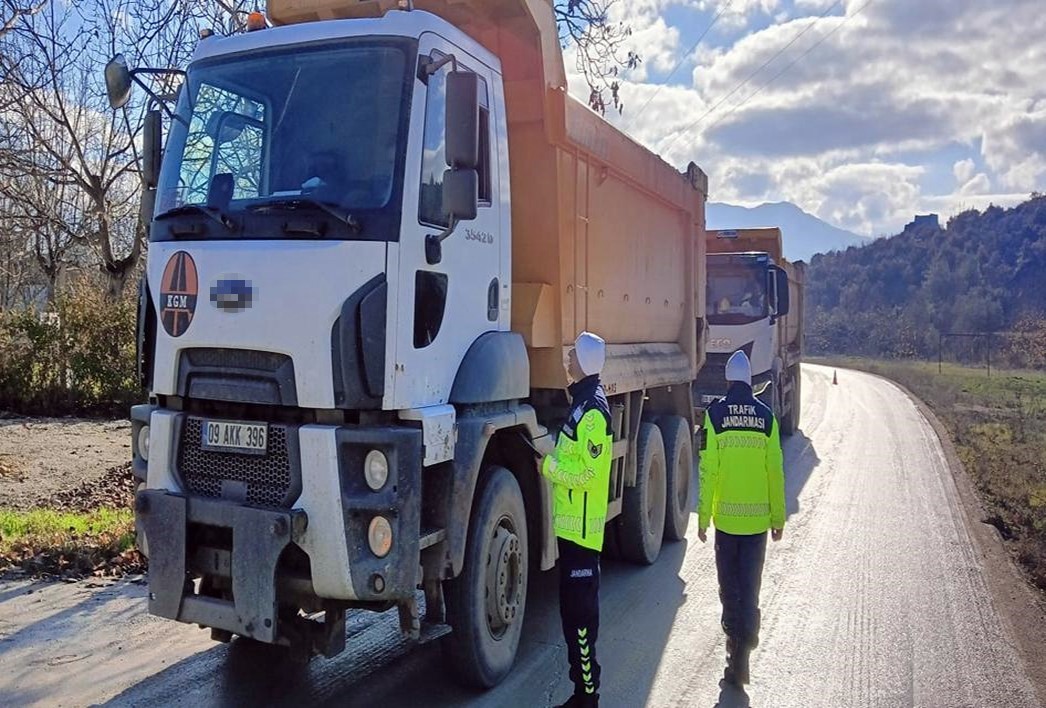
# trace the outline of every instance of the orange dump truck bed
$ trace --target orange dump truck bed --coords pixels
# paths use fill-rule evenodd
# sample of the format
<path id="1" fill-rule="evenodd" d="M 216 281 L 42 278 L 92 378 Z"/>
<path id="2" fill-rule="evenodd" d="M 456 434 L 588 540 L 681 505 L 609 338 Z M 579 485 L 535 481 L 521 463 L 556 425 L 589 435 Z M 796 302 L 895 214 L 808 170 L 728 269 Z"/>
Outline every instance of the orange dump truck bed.
<path id="1" fill-rule="evenodd" d="M 704 314 L 704 213 L 708 177 L 693 163 L 684 175 L 568 95 L 558 33 L 550 0 L 414 0 L 414 8 L 438 15 L 461 29 L 501 59 L 505 93 L 511 173 L 513 285 L 512 328 L 523 335 L 530 350 L 532 388 L 563 388 L 566 384 L 564 361 L 577 334 L 587 328 L 608 341 L 608 360 L 604 378 L 612 392 L 691 381 L 703 362 L 698 319 Z M 395 0 L 268 0 L 269 16 L 277 23 L 378 16 L 397 7 Z"/>

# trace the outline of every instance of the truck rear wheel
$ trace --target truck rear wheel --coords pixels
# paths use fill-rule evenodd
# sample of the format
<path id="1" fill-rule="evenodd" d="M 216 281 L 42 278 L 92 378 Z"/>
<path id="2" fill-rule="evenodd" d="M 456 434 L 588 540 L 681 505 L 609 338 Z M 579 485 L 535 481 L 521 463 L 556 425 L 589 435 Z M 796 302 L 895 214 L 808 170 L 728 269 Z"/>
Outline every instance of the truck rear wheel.
<path id="1" fill-rule="evenodd" d="M 671 541 L 680 541 L 685 537 L 693 505 L 691 495 L 693 468 L 694 463 L 692 437 L 690 426 L 686 420 L 679 416 L 665 416 L 657 422 L 662 436 L 666 460 L 666 508 L 664 528 L 664 537 Z"/>
<path id="2" fill-rule="evenodd" d="M 801 386 L 801 378 L 799 366 L 798 365 L 789 370 L 792 384 L 789 399 L 790 404 L 788 413 L 784 416 L 781 422 L 781 432 L 787 436 L 793 435 L 798 427 L 800 416 Z"/>
<path id="3" fill-rule="evenodd" d="M 446 601 L 447 619 L 453 631 L 446 641 L 446 656 L 452 668 L 464 683 L 488 689 L 499 683 L 511 670 L 518 648 L 525 608 L 528 572 L 528 546 L 526 516 L 522 493 L 516 480 L 506 468 L 494 466 L 488 469 L 479 483 L 472 507 L 463 570 L 458 577 L 446 583 Z"/>
<path id="4" fill-rule="evenodd" d="M 619 540 L 622 554 L 625 559 L 641 565 L 652 565 L 657 559 L 661 548 L 665 527 L 666 493 L 666 462 L 664 444 L 658 427 L 652 423 L 646 422 L 641 425 L 638 436 L 636 485 L 624 489 Z"/>

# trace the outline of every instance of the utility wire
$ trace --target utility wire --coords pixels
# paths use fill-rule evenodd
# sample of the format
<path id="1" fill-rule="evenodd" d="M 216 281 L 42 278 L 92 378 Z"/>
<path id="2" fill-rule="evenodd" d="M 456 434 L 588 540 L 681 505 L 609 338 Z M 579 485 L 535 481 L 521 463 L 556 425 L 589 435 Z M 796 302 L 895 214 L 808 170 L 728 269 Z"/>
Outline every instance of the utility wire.
<path id="1" fill-rule="evenodd" d="M 816 20 L 809 24 L 758 68 L 718 101 L 696 120 L 683 130 L 677 133 L 673 139 L 665 146 L 660 148 L 660 152 L 667 153 L 680 137 L 688 133 L 699 125 L 706 118 L 746 85 L 808 32 L 817 24 Z M 837 1 L 820 15 L 818 19 L 824 18 L 843 2 L 841 0 Z"/>
<path id="2" fill-rule="evenodd" d="M 666 84 L 682 66 L 686 61 L 696 50 L 700 44 L 722 17 L 729 9 L 735 0 L 729 0 L 713 18 L 711 22 L 701 34 L 696 41 L 679 59 L 675 66 L 664 79 L 663 83 L 659 84 L 656 90 L 633 116 L 622 130 L 625 132 L 633 126 L 645 110 L 659 94 Z"/>
<path id="3" fill-rule="evenodd" d="M 845 17 L 843 21 L 826 34 L 778 72 L 767 82 L 726 113 L 721 116 L 708 127 L 709 131 L 745 105 L 753 98 L 767 88 L 778 78 L 822 44 L 846 24 L 849 20 L 858 15 L 875 0 L 868 0 L 852 14 Z"/>

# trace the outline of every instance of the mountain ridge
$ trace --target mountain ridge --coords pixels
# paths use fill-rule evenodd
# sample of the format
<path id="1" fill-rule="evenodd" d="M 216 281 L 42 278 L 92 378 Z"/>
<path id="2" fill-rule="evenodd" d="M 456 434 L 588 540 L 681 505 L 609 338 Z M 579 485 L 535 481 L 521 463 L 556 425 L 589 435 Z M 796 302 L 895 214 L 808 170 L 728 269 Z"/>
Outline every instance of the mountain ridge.
<path id="1" fill-rule="evenodd" d="M 871 243 L 871 239 L 832 225 L 805 211 L 790 201 L 765 202 L 752 208 L 724 203 L 709 203 L 706 207 L 706 220 L 708 229 L 750 228 L 770 226 L 780 227 L 783 233 L 785 257 L 792 261 L 799 260 L 809 261 L 815 254 L 844 250 L 852 246 L 862 246 Z"/>

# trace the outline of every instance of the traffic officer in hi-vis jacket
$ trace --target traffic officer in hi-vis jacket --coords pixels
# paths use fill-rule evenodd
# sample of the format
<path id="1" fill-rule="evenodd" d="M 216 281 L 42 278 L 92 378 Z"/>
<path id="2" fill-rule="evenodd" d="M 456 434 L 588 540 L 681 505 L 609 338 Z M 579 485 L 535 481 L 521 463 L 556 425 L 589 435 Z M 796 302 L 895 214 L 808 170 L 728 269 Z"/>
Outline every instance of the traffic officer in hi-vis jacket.
<path id="1" fill-rule="evenodd" d="M 572 405 L 568 418 L 558 436 L 554 452 L 542 460 L 542 472 L 554 485 L 554 527 L 558 540 L 560 576 L 560 610 L 570 666 L 570 677 L 574 685 L 574 694 L 564 706 L 598 706 L 600 667 L 596 655 L 599 620 L 600 553 L 603 545 L 605 519 L 607 513 L 612 450 L 612 437 L 610 409 L 599 377 L 605 361 L 605 341 L 594 334 L 583 332 L 577 339 L 570 355 L 568 372 L 573 383 L 568 390 Z"/>
<path id="2" fill-rule="evenodd" d="M 771 410 L 754 396 L 751 384 L 751 365 L 744 352 L 738 351 L 727 361 L 726 378 L 730 385 L 726 396 L 710 405 L 704 419 L 700 460 L 699 539 L 705 543 L 710 519 L 716 527 L 715 550 L 720 597 L 722 604 L 722 627 L 727 637 L 727 665 L 723 680 L 735 686 L 749 683 L 749 653 L 757 646 L 760 621 L 759 596 L 768 529 L 774 541 L 782 539 L 785 520 L 785 488 L 779 425 Z"/>

